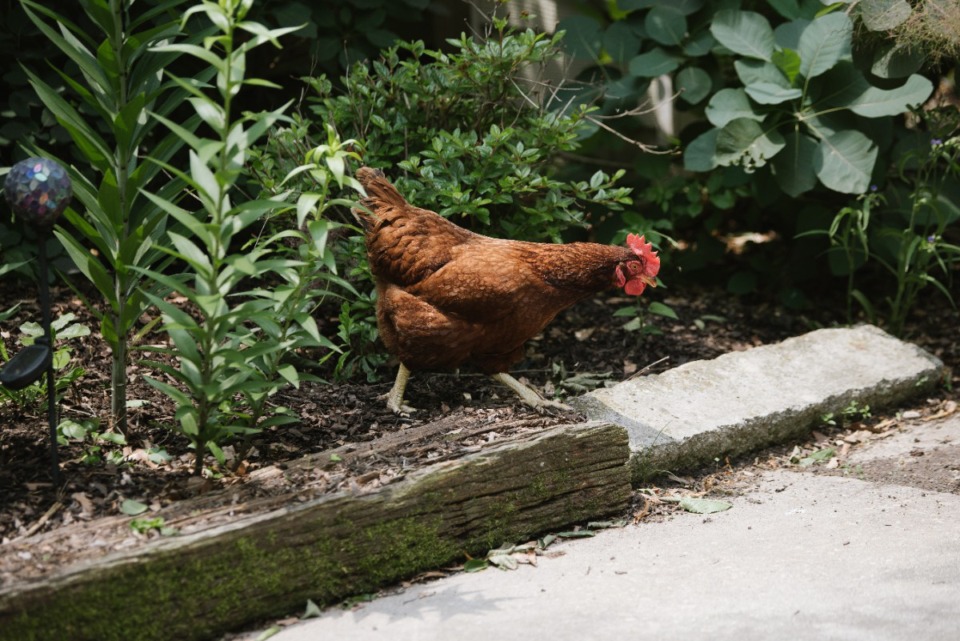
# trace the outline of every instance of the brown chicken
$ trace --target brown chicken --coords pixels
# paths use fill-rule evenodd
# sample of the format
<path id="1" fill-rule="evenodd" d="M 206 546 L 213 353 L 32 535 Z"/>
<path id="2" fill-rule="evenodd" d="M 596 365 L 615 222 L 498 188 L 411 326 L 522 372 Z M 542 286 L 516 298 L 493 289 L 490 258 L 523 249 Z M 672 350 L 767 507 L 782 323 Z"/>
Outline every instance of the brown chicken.
<path id="1" fill-rule="evenodd" d="M 626 294 L 640 295 L 648 285 L 654 286 L 661 259 L 642 236 L 628 235 L 626 248 L 590 243 L 551 244 L 494 239 L 465 230 L 435 213 L 409 204 L 379 170 L 363 167 L 355 174 L 367 194 L 355 212 L 363 224 L 369 261 L 378 288 L 377 317 L 380 335 L 388 351 L 401 361 L 396 381 L 386 398 L 388 408 L 397 413 L 413 411 L 402 402 L 410 370 L 452 370 L 468 364 L 513 389 L 525 403 L 540 411 L 547 407 L 566 408 L 559 402 L 546 400 L 508 374 L 508 368 L 523 358 L 525 341 L 542 331 L 558 313 L 610 286 L 623 287 Z"/>

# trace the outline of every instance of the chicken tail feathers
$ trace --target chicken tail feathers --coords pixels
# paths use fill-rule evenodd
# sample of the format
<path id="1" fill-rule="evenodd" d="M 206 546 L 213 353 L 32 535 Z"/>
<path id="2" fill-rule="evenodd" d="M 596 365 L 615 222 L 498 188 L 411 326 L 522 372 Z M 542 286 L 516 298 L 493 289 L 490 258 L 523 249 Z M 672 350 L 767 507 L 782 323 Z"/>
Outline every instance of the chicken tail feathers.
<path id="1" fill-rule="evenodd" d="M 400 193 L 387 179 L 381 170 L 364 166 L 359 168 L 355 175 L 365 190 L 367 196 L 360 200 L 360 204 L 367 210 L 355 209 L 354 214 L 358 216 L 366 227 L 377 217 L 380 210 L 387 208 L 401 209 L 409 206 L 406 200 Z"/>

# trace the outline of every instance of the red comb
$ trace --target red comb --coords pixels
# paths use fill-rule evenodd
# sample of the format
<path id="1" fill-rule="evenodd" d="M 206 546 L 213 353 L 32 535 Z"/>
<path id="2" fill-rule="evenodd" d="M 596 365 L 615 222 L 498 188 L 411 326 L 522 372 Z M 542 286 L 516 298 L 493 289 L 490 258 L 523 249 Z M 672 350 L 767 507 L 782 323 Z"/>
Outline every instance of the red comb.
<path id="1" fill-rule="evenodd" d="M 639 258 L 643 259 L 644 265 L 644 271 L 648 276 L 653 277 L 658 273 L 660 265 L 660 260 L 658 255 L 651 243 L 646 243 L 644 235 L 627 234 L 627 244 Z"/>

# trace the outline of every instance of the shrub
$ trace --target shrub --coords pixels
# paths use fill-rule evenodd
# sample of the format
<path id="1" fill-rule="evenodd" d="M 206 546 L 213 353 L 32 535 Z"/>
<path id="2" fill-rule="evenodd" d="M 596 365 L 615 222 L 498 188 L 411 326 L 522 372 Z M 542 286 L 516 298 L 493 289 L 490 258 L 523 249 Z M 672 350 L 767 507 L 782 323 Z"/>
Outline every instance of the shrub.
<path id="1" fill-rule="evenodd" d="M 508 28 L 505 20 L 494 18 L 492 32 L 484 39 L 465 36 L 449 41 L 452 53 L 426 49 L 422 42 L 403 42 L 386 50 L 378 61 L 353 66 L 343 80 L 344 90 L 340 92 L 324 77 L 309 80 L 317 95 L 310 110 L 316 123 L 332 123 L 343 138 L 356 138 L 361 144 L 365 163 L 392 171 L 391 179 L 410 200 L 478 231 L 513 238 L 559 240 L 568 229 L 585 226 L 585 212 L 594 207 L 618 211 L 630 204 L 629 189 L 616 185 L 624 172 L 595 172 L 589 180 L 564 182 L 555 177 L 562 156 L 576 150 L 591 108 L 584 106 L 563 110 L 535 72 L 559 55 L 560 34 L 552 37 L 531 30 L 519 31 Z"/>

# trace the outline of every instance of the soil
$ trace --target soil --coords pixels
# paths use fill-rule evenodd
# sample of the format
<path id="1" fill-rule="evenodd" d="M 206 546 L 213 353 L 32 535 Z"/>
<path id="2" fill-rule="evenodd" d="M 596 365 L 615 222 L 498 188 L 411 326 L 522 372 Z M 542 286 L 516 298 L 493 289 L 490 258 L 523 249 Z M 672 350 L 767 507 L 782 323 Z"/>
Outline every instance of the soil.
<path id="1" fill-rule="evenodd" d="M 279 393 L 274 402 L 290 409 L 298 423 L 269 429 L 225 448 L 226 467 L 207 455 L 203 477 L 193 476 L 193 455 L 185 438 L 163 426 L 174 424 L 174 406 L 142 378 L 152 372 L 136 362 L 130 368 L 130 426 L 122 440 L 109 425 L 110 357 L 91 315 L 71 289 L 53 290 L 54 318 L 73 313 L 77 322 L 92 328 L 89 336 L 71 339 L 72 364 L 84 372 L 65 392 L 60 405 L 60 420 L 95 421 L 93 432 L 111 434 L 118 444 L 89 434 L 59 447 L 63 485 L 54 486 L 50 474 L 46 414 L 41 399 L 24 405 L 0 402 L 0 587 L 92 555 L 110 531 L 128 544 L 162 535 L 157 528 L 132 533 L 123 502 L 133 499 L 153 510 L 165 507 L 166 525 L 183 533 L 287 500 L 304 500 L 343 488 L 371 490 L 439 460 L 465 455 L 510 436 L 582 419 L 576 412 L 541 415 L 519 403 L 512 393 L 486 377 L 470 373 L 413 375 L 405 399 L 417 412 L 399 417 L 386 410 L 380 396 L 389 389 L 394 373 L 392 366 L 381 368 L 381 382 L 306 383 Z M 723 291 L 686 289 L 681 296 L 658 291 L 651 297 L 672 307 L 678 319 L 649 315 L 646 330 L 628 331 L 622 327 L 628 319 L 612 315 L 628 301 L 614 296 L 601 296 L 570 309 L 528 344 L 528 358 L 511 372 L 548 396 L 575 394 L 634 376 L 660 372 L 683 363 L 774 342 L 839 322 L 839 303 L 803 313 L 788 311 L 761 299 L 737 298 Z M 915 311 L 907 336 L 960 373 L 960 315 L 938 299 Z M 830 441 L 841 442 L 852 432 L 882 433 L 898 421 L 893 410 L 839 426 L 825 425 L 807 442 L 783 446 L 744 461 L 767 466 L 792 465 Z M 658 487 L 638 493 L 636 518 L 656 517 L 676 503 L 659 499 L 675 491 L 703 495 L 742 462 L 729 461 L 691 477 L 667 476 Z M 21 303 L 15 315 L 0 325 L 0 338 L 11 355 L 17 351 L 20 324 L 39 318 L 35 292 L 30 287 L 6 288 L 0 295 L 0 311 Z M 915 411 L 928 417 L 956 405 L 959 393 L 944 389 L 935 399 L 918 399 Z M 365 456 L 363 446 L 376 438 L 391 444 L 375 456 Z M 335 331 L 336 313 L 318 318 L 322 331 Z M 192 498 L 190 512 L 178 513 L 176 507 L 184 498 Z M 25 550 L 41 542 L 42 562 Z M 208 512 L 197 514 L 199 495 Z"/>

